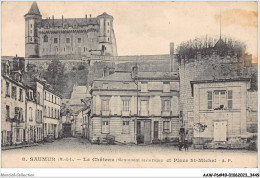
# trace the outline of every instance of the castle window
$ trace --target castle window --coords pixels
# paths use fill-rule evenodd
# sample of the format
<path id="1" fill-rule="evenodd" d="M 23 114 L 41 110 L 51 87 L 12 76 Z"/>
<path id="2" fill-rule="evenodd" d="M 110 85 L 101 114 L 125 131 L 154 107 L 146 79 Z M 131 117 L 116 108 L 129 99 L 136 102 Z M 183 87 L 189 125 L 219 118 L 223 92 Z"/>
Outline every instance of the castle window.
<path id="1" fill-rule="evenodd" d="M 30 30 L 31 35 L 32 34 L 32 30 Z"/>
<path id="2" fill-rule="evenodd" d="M 32 42 L 32 38 L 30 38 L 31 43 Z"/>
<path id="3" fill-rule="evenodd" d="M 109 42 L 109 37 L 108 40 Z"/>
<path id="4" fill-rule="evenodd" d="M 86 49 L 84 46 L 84 51 L 85 53 Z"/>
<path id="5" fill-rule="evenodd" d="M 64 51 L 65 53 L 65 49 L 64 47 Z"/>
<path id="6" fill-rule="evenodd" d="M 70 38 L 66 38 L 66 43 L 70 43 Z"/>
<path id="7" fill-rule="evenodd" d="M 32 29 L 32 24 L 30 24 L 30 25 Z"/>
<path id="8" fill-rule="evenodd" d="M 54 38 L 54 42 L 55 44 L 58 43 L 58 38 Z"/>
<path id="9" fill-rule="evenodd" d="M 81 43 L 81 38 L 78 38 L 78 43 Z"/>
<path id="10" fill-rule="evenodd" d="M 48 36 L 46 34 L 44 37 L 44 42 L 48 42 Z"/>
<path id="11" fill-rule="evenodd" d="M 107 32 L 109 33 L 109 29 Z"/>
<path id="12" fill-rule="evenodd" d="M 57 47 L 56 49 L 57 53 L 59 49 Z"/>
<path id="13" fill-rule="evenodd" d="M 108 21 L 107 23 L 108 27 L 110 25 Z"/>

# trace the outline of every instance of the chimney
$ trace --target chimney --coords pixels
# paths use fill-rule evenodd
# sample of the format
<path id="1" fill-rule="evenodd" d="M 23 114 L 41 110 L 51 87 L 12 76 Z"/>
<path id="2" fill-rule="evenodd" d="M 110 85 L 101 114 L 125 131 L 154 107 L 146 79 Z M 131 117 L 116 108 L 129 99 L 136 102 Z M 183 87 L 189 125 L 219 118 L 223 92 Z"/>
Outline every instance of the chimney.
<path id="1" fill-rule="evenodd" d="M 175 68 L 176 66 L 174 58 L 174 44 L 172 41 L 170 44 L 170 72 L 175 72 Z"/>
<path id="2" fill-rule="evenodd" d="M 63 14 L 62 16 L 62 27 L 63 25 Z"/>
<path id="3" fill-rule="evenodd" d="M 132 67 L 132 70 L 131 75 L 132 79 L 136 78 L 136 77 L 138 73 L 138 66 L 136 65 Z"/>
<path id="4" fill-rule="evenodd" d="M 54 27 L 54 16 L 52 16 L 52 24 Z"/>
<path id="5" fill-rule="evenodd" d="M 85 17 L 87 21 L 87 13 L 85 16 Z"/>

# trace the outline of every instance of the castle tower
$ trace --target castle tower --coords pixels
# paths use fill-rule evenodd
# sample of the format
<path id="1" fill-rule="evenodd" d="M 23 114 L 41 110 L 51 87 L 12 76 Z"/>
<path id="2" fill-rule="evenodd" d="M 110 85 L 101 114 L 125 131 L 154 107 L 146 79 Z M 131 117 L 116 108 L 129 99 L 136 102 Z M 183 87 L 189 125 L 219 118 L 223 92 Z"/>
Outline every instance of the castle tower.
<path id="1" fill-rule="evenodd" d="M 39 57 L 39 41 L 38 32 L 38 28 L 40 25 L 42 18 L 38 7 L 36 2 L 33 2 L 33 3 L 30 9 L 27 14 L 24 15 L 25 19 L 25 57 L 30 57 L 32 58 Z"/>
<path id="2" fill-rule="evenodd" d="M 99 49 L 101 49 L 103 53 L 103 55 L 117 56 L 116 40 L 115 37 L 113 26 L 113 17 L 104 12 L 104 13 L 96 17 L 99 24 Z"/>

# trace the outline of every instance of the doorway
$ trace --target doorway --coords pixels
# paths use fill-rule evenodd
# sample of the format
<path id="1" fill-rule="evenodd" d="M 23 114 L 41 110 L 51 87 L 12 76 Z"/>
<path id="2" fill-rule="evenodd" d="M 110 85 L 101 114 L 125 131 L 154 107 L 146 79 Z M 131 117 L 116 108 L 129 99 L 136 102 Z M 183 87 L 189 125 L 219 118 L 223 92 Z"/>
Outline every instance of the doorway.
<path id="1" fill-rule="evenodd" d="M 150 144 L 151 142 L 151 121 L 149 120 L 141 120 L 137 121 L 137 143 L 140 144 L 144 143 L 145 144 Z"/>
<path id="2" fill-rule="evenodd" d="M 221 121 L 219 122 L 214 122 L 214 141 L 226 141 L 227 135 L 227 122 L 225 121 Z"/>
<path id="3" fill-rule="evenodd" d="M 154 138 L 155 140 L 158 139 L 158 125 L 159 127 L 158 121 L 154 121 Z"/>

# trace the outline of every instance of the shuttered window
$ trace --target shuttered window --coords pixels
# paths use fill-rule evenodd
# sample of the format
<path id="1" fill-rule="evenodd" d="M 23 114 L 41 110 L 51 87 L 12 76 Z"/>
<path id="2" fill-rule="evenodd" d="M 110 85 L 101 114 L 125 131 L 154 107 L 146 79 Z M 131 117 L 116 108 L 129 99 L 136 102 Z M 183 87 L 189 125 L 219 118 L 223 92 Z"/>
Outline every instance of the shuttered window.
<path id="1" fill-rule="evenodd" d="M 212 91 L 208 91 L 208 109 L 212 109 Z"/>
<path id="2" fill-rule="evenodd" d="M 123 111 L 127 111 L 126 112 L 130 110 L 129 108 L 130 102 L 129 100 L 123 100 Z"/>
<path id="3" fill-rule="evenodd" d="M 231 90 L 229 90 L 228 93 L 228 99 L 227 97 L 228 104 L 228 108 L 231 109 L 232 109 L 233 102 L 232 101 L 233 95 Z"/>

